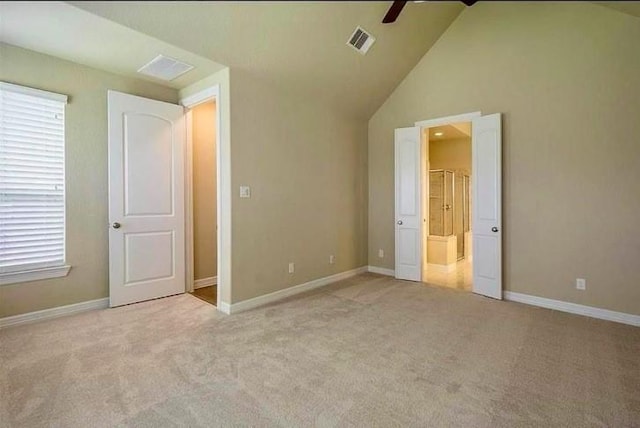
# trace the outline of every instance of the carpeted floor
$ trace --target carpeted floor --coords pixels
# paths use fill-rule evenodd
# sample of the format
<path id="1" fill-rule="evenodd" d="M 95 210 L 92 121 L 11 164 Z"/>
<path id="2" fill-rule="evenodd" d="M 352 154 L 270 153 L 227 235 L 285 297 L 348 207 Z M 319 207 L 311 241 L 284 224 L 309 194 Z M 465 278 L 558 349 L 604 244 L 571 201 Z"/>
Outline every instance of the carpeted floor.
<path id="1" fill-rule="evenodd" d="M 640 328 L 480 297 L 469 293 L 406 282 L 372 274 L 364 274 L 279 303 L 232 316 L 219 315 L 212 306 L 188 294 L 115 309 L 94 312 L 0 331 L 0 427 L 203 426 L 325 426 L 536 427 L 640 426 Z"/>

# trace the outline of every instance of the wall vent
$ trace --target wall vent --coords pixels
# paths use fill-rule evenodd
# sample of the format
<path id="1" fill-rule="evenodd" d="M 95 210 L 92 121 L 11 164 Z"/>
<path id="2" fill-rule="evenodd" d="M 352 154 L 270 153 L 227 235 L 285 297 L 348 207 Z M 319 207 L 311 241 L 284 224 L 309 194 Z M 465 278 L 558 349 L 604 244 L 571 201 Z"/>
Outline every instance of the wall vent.
<path id="1" fill-rule="evenodd" d="M 163 55 L 159 55 L 151 61 L 139 69 L 138 72 L 161 80 L 170 81 L 187 72 L 193 69 L 194 66 Z"/>
<path id="2" fill-rule="evenodd" d="M 365 30 L 358 26 L 347 41 L 347 45 L 351 46 L 354 49 L 363 55 L 367 53 L 367 52 L 375 41 L 375 38 Z"/>

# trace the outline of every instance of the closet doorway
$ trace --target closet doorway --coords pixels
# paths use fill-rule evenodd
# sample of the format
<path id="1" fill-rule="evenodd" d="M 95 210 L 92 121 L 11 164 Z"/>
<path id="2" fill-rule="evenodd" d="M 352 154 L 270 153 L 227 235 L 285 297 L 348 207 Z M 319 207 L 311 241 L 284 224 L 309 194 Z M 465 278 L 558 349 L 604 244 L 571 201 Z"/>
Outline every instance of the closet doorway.
<path id="1" fill-rule="evenodd" d="M 217 103 L 215 98 L 210 98 L 192 106 L 187 113 L 186 118 L 188 147 L 187 162 L 191 171 L 187 194 L 191 214 L 187 216 L 188 226 L 187 252 L 188 270 L 187 279 L 188 291 L 194 296 L 217 307 L 218 261 L 218 205 L 217 119 Z"/>

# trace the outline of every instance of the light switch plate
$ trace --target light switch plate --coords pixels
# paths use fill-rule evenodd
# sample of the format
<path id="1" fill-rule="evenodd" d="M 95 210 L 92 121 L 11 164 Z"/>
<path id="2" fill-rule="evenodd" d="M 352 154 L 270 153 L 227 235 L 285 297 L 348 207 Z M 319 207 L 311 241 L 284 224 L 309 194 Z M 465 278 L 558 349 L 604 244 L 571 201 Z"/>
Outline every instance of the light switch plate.
<path id="1" fill-rule="evenodd" d="M 250 198 L 251 194 L 251 190 L 249 186 L 240 186 L 240 198 Z"/>

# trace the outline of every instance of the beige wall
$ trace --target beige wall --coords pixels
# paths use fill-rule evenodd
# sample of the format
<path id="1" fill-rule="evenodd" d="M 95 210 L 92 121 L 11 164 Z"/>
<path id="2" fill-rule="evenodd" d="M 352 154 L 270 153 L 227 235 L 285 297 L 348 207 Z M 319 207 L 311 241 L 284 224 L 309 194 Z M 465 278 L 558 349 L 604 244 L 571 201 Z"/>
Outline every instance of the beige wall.
<path id="1" fill-rule="evenodd" d="M 464 172 L 469 176 L 471 172 L 471 138 L 454 139 L 439 141 L 429 141 L 429 157 L 430 169 L 446 169 Z"/>
<path id="2" fill-rule="evenodd" d="M 6 286 L 0 286 L 0 317 L 8 316 L 101 298 L 108 297 L 108 229 L 107 176 L 107 90 L 111 89 L 156 99 L 173 102 L 177 102 L 177 92 L 148 82 L 119 76 L 8 45 L 0 44 L 0 80 L 69 95 L 69 103 L 66 108 L 66 213 L 67 235 L 66 241 L 67 261 L 72 267 L 68 277 Z"/>
<path id="3" fill-rule="evenodd" d="M 367 156 L 366 122 L 345 117 L 334 109 L 302 94 L 289 93 L 242 71 L 226 69 L 179 92 L 182 98 L 215 84 L 220 84 L 221 150 L 231 150 L 231 171 L 222 169 L 221 175 L 231 174 L 231 195 L 223 195 L 233 202 L 222 208 L 224 216 L 221 221 L 231 223 L 231 236 L 221 236 L 223 247 L 231 248 L 234 263 L 227 272 L 224 266 L 218 267 L 218 277 L 225 275 L 232 285 L 232 290 L 220 290 L 223 302 L 236 302 L 365 265 L 367 242 Z M 68 278 L 0 287 L 0 316 L 7 316 L 105 297 L 108 291 L 106 89 L 112 89 L 176 103 L 178 96 L 176 91 L 148 83 L 103 72 L 43 55 L 3 45 L 1 78 L 10 82 L 68 94 L 71 100 L 67 110 L 67 186 L 68 259 L 73 268 Z M 239 199 L 238 187 L 245 184 L 252 187 L 252 198 Z M 288 262 L 296 263 L 296 273 L 287 274 Z M 329 265 L 329 254 L 337 256 L 335 264 Z"/>
<path id="4" fill-rule="evenodd" d="M 213 277 L 217 274 L 217 238 L 216 225 L 217 207 L 216 146 L 216 129 L 215 125 L 216 109 L 216 103 L 211 101 L 199 105 L 192 109 L 193 170 L 193 216 L 194 244 L 194 276 L 195 280 Z"/>
<path id="5" fill-rule="evenodd" d="M 480 110 L 484 113 L 503 112 L 504 285 L 507 290 L 640 315 L 640 247 L 635 226 L 640 207 L 639 137 L 640 87 L 639 19 L 590 3 L 504 3 L 481 2 L 465 10 L 369 121 L 369 264 L 393 269 L 394 238 L 393 215 L 393 130 L 416 121 Z M 587 291 L 575 290 L 575 277 L 587 278 Z M 387 257 L 378 259 L 377 249 L 383 248 Z"/>
<path id="6" fill-rule="evenodd" d="M 239 69 L 231 69 L 232 199 L 232 302 L 237 302 L 361 266 L 366 265 L 366 122 L 345 118 L 329 105 L 322 105 L 312 98 L 276 89 L 273 85 Z M 239 185 L 251 185 L 251 199 L 239 199 Z M 295 274 L 287 274 L 288 262 L 295 262 Z M 330 253 L 337 257 L 334 266 L 327 263 Z"/>

